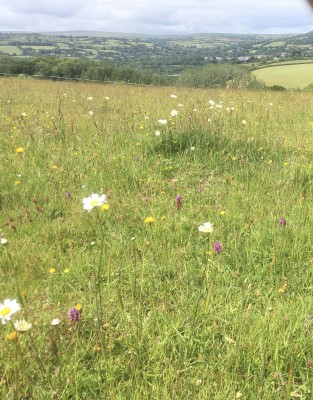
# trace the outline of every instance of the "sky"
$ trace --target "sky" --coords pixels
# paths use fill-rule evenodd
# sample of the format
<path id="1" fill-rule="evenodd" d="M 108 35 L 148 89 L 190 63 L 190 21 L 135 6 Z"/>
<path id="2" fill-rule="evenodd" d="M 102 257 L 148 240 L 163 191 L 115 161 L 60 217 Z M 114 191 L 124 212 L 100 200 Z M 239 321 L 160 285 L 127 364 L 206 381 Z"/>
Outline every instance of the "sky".
<path id="1" fill-rule="evenodd" d="M 79 30 L 129 33 L 166 34 L 218 33 L 305 33 L 313 30 L 313 11 L 305 0 L 159 0 L 13 0 L 0 0 L 0 31 L 50 32 L 71 31 Z"/>

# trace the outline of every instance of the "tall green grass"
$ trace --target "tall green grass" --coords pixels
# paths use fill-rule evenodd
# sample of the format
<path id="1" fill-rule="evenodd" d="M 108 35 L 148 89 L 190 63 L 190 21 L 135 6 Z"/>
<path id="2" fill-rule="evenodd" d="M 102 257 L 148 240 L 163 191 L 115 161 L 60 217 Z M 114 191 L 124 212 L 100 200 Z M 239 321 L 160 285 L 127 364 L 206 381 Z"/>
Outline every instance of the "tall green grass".
<path id="1" fill-rule="evenodd" d="M 12 316 L 12 322 L 24 318 L 33 325 L 28 332 L 15 334 L 11 322 L 1 326 L 0 373 L 0 398 L 33 399 L 259 399 L 311 398 L 313 388 L 312 319 L 312 148 L 313 116 L 312 99 L 308 94 L 154 88 L 2 79 L 0 83 L 0 171 L 1 175 L 0 232 L 8 242 L 0 246 L 1 278 L 0 282 L 1 304 L 7 298 L 19 301 L 22 309 Z M 97 206 L 90 213 L 83 209 L 82 200 L 92 193 L 105 194 L 109 205 L 106 211 Z M 67 312 L 75 306 L 80 310 L 80 321 L 70 322 Z M 199 232 L 198 227 L 209 220 L 215 228 L 211 234 Z M 222 253 L 214 252 L 214 242 L 221 242 Z M 182 197 L 182 207 L 174 200 L 179 193 Z M 178 110 L 178 116 L 171 117 L 171 110 Z M 53 319 L 59 319 L 59 325 L 50 325 Z M 286 218 L 286 225 L 278 224 L 281 218 Z M 209 99 L 216 102 L 210 109 Z M 169 121 L 162 126 L 160 118 Z M 144 222 L 148 216 L 153 222 Z"/>

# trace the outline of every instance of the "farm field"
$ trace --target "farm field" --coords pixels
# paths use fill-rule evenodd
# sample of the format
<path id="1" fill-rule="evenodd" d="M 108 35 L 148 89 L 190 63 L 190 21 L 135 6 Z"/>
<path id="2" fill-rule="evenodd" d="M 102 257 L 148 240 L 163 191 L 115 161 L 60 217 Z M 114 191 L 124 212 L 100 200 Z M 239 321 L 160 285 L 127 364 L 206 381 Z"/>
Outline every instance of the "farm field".
<path id="1" fill-rule="evenodd" d="M 262 80 L 269 86 L 275 85 L 279 85 L 284 87 L 288 89 L 294 89 L 298 88 L 302 89 L 307 86 L 313 83 L 313 63 L 305 63 L 301 64 L 295 63 L 292 65 L 281 65 L 258 69 L 254 73 L 257 79 Z"/>
<path id="2" fill-rule="evenodd" d="M 2 178 L 0 204 L 0 261 L 2 276 L 0 283 L 1 346 L 0 351 L 0 398 L 32 399 L 152 399 L 277 400 L 293 398 L 311 399 L 313 391 L 313 302 L 312 298 L 313 252 L 312 212 L 313 176 L 313 102 L 310 93 L 288 93 L 212 90 L 57 82 L 0 78 L 0 173 Z"/>

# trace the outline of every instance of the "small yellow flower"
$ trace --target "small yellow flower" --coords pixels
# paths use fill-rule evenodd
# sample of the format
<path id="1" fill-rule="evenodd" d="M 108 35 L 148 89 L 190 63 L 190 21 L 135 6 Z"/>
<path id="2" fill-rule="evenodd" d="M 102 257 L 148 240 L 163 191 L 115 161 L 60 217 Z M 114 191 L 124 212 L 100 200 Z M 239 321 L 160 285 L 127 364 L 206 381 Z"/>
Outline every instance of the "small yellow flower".
<path id="1" fill-rule="evenodd" d="M 98 344 L 97 344 L 94 349 L 95 349 L 96 352 L 100 352 L 102 349 L 102 347 Z"/>
<path id="2" fill-rule="evenodd" d="M 17 180 L 14 182 L 15 186 L 16 186 L 21 184 L 21 180 Z"/>
<path id="3" fill-rule="evenodd" d="M 165 215 L 161 216 L 161 220 L 163 220 L 163 221 L 167 218 L 164 216 Z"/>
<path id="4" fill-rule="evenodd" d="M 108 211 L 110 207 L 108 204 L 104 204 L 101 206 L 101 210 L 106 211 Z"/>
<path id="5" fill-rule="evenodd" d="M 142 130 L 144 129 L 144 126 L 142 125 L 140 125 L 139 129 Z"/>
<path id="6" fill-rule="evenodd" d="M 19 154 L 24 153 L 24 151 L 25 151 L 23 147 L 20 147 L 16 148 L 16 153 Z"/>
<path id="7" fill-rule="evenodd" d="M 144 221 L 145 223 L 150 224 L 154 223 L 155 222 L 155 218 L 154 218 L 150 216 L 148 216 Z"/>
<path id="8" fill-rule="evenodd" d="M 82 307 L 82 305 L 78 303 L 76 303 L 76 305 L 74 307 L 76 310 L 81 311 Z"/>
<path id="9" fill-rule="evenodd" d="M 268 164 L 272 164 L 273 161 L 272 160 L 268 160 Z"/>
<path id="10" fill-rule="evenodd" d="M 286 282 L 278 291 L 280 294 L 284 294 L 286 291 L 288 285 Z"/>
<path id="11" fill-rule="evenodd" d="M 55 268 L 50 268 L 48 272 L 51 274 L 52 274 L 56 272 Z"/>
<path id="12" fill-rule="evenodd" d="M 69 273 L 70 269 L 69 271 L 69 268 L 65 268 L 63 272 L 66 274 Z"/>
<path id="13" fill-rule="evenodd" d="M 149 240 L 145 240 L 147 241 L 145 242 L 147 246 L 150 246 L 150 241 Z"/>
<path id="14" fill-rule="evenodd" d="M 220 215 L 225 215 L 226 212 L 223 210 L 220 212 Z"/>
<path id="15" fill-rule="evenodd" d="M 235 157 L 234 155 L 232 158 L 233 161 L 236 161 L 237 159 L 236 155 Z"/>
<path id="16" fill-rule="evenodd" d="M 288 163 L 286 162 L 283 163 L 284 166 L 288 166 Z"/>
<path id="17" fill-rule="evenodd" d="M 211 251 L 207 251 L 207 255 L 211 255 L 213 253 Z"/>
<path id="18" fill-rule="evenodd" d="M 18 337 L 18 335 L 17 331 L 14 331 L 10 332 L 7 336 L 7 340 L 12 341 L 16 341 Z"/>

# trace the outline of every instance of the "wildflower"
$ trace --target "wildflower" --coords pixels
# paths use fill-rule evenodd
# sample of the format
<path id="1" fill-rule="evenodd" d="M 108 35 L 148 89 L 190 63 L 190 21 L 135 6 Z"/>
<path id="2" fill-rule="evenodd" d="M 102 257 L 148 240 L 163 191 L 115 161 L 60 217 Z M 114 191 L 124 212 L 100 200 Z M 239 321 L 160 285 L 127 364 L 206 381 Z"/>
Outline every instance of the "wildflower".
<path id="1" fill-rule="evenodd" d="M 10 332 L 7 336 L 7 340 L 12 341 L 16 341 L 18 336 L 18 335 L 17 331 L 14 331 Z"/>
<path id="2" fill-rule="evenodd" d="M 106 96 L 103 98 L 106 100 L 110 100 L 110 98 Z"/>
<path id="3" fill-rule="evenodd" d="M 178 115 L 178 111 L 176 110 L 172 110 L 171 112 L 171 116 L 173 116 L 173 117 Z"/>
<path id="4" fill-rule="evenodd" d="M 222 246 L 220 242 L 214 242 L 214 251 L 218 253 L 219 255 L 222 251 Z"/>
<path id="5" fill-rule="evenodd" d="M 32 324 L 28 322 L 24 319 L 20 319 L 22 320 L 16 320 L 13 325 L 16 331 L 19 332 L 25 332 L 31 329 L 32 325 Z"/>
<path id="6" fill-rule="evenodd" d="M 163 125 L 166 125 L 168 121 L 164 119 L 159 119 L 158 122 Z"/>
<path id="7" fill-rule="evenodd" d="M 287 223 L 286 219 L 282 217 L 281 219 L 280 217 L 279 223 L 280 228 L 281 227 L 285 227 Z"/>
<path id="8" fill-rule="evenodd" d="M 105 203 L 107 203 L 105 199 L 106 197 L 104 194 L 100 196 L 97 194 L 91 194 L 91 196 L 86 198 L 83 198 L 83 208 L 89 212 L 90 211 L 95 207 L 97 206 L 101 206 Z"/>
<path id="9" fill-rule="evenodd" d="M 286 284 L 285 282 L 281 288 L 280 287 L 278 291 L 280 294 L 284 294 L 285 293 L 288 286 L 287 282 Z"/>
<path id="10" fill-rule="evenodd" d="M 171 95 L 170 96 L 170 97 L 176 99 L 177 97 L 178 96 L 173 94 Z"/>
<path id="11" fill-rule="evenodd" d="M 70 270 L 68 269 L 70 268 L 65 268 L 63 272 L 66 274 L 68 274 Z"/>
<path id="12" fill-rule="evenodd" d="M 19 154 L 24 153 L 24 151 L 25 151 L 23 147 L 17 147 L 16 149 L 16 153 Z"/>
<path id="13" fill-rule="evenodd" d="M 71 193 L 72 192 L 66 191 L 65 195 L 67 198 L 71 198 Z"/>
<path id="14" fill-rule="evenodd" d="M 243 395 L 242 392 L 238 391 L 236 394 L 236 399 L 241 399 Z"/>
<path id="15" fill-rule="evenodd" d="M 80 313 L 80 311 L 76 308 L 74 307 L 70 309 L 68 313 L 68 318 L 70 321 L 70 322 L 74 323 L 79 321 L 81 316 Z"/>
<path id="16" fill-rule="evenodd" d="M 179 194 L 178 194 L 175 199 L 175 201 L 177 209 L 180 209 L 182 206 L 183 199 L 181 195 Z"/>
<path id="17" fill-rule="evenodd" d="M 205 233 L 209 233 L 213 232 L 214 228 L 212 224 L 210 222 L 206 222 L 197 228 L 201 232 Z"/>
<path id="18" fill-rule="evenodd" d="M 58 318 L 54 318 L 51 322 L 52 327 L 53 326 L 55 326 L 59 325 L 60 321 Z"/>
<path id="19" fill-rule="evenodd" d="M 0 244 L 2 245 L 6 245 L 8 241 L 7 242 L 7 238 L 6 240 L 3 236 L 0 240 Z"/>
<path id="20" fill-rule="evenodd" d="M 89 111 L 88 114 L 89 116 L 93 116 L 94 112 L 93 111 Z"/>
<path id="21" fill-rule="evenodd" d="M 15 183 L 14 181 L 15 186 L 17 186 L 21 184 L 21 180 L 15 180 Z"/>
<path id="22" fill-rule="evenodd" d="M 221 212 L 220 210 L 220 215 L 225 215 L 226 212 L 223 210 Z"/>
<path id="23" fill-rule="evenodd" d="M 104 203 L 101 207 L 101 210 L 104 211 L 108 211 L 110 207 L 107 203 L 105 205 Z"/>
<path id="24" fill-rule="evenodd" d="M 214 104 L 216 103 L 212 100 L 208 100 L 210 101 L 208 103 L 212 106 L 216 105 Z"/>
<path id="25" fill-rule="evenodd" d="M 243 120 L 240 122 L 244 125 L 248 124 L 247 123 L 247 121 L 245 120 Z"/>
<path id="26" fill-rule="evenodd" d="M 156 130 L 155 133 L 156 136 L 160 136 L 160 131 L 158 130 Z"/>
<path id="27" fill-rule="evenodd" d="M 92 101 L 93 99 L 93 97 L 89 96 L 87 98 L 88 101 Z"/>
<path id="28" fill-rule="evenodd" d="M 151 224 L 155 222 L 155 218 L 151 217 L 153 216 L 149 216 L 145 218 L 144 222 L 148 224 Z"/>
<path id="29" fill-rule="evenodd" d="M 189 150 L 194 151 L 195 149 L 195 147 L 193 146 L 189 148 L 191 149 Z"/>
<path id="30" fill-rule="evenodd" d="M 15 313 L 20 310 L 21 307 L 20 306 L 17 302 L 18 301 L 14 300 L 7 299 L 5 300 L 4 300 L 3 304 L 0 304 L 0 317 L 2 324 L 6 324 L 6 322 L 11 320 L 11 316 Z"/>
<path id="31" fill-rule="evenodd" d="M 55 273 L 56 269 L 55 271 L 55 268 L 50 268 L 48 272 L 51 274 Z"/>
<path id="32" fill-rule="evenodd" d="M 27 117 L 27 113 L 24 112 L 19 115 L 22 117 Z"/>

